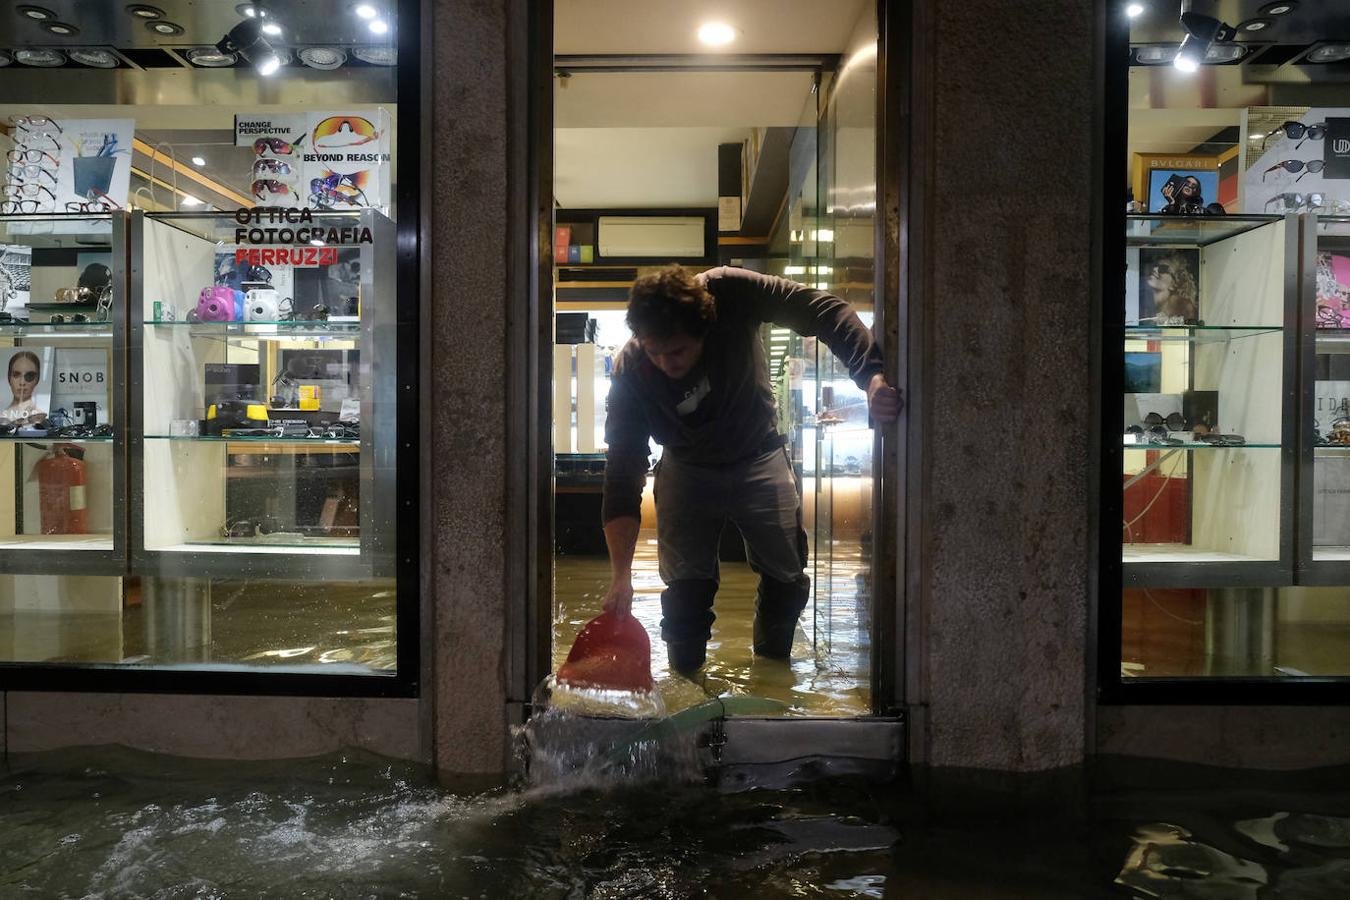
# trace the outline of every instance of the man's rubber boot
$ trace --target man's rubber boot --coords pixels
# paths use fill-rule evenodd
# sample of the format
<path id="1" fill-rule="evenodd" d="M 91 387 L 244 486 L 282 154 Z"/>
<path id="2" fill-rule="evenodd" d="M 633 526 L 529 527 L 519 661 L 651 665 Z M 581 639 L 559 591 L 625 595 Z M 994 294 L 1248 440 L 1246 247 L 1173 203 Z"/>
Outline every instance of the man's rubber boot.
<path id="1" fill-rule="evenodd" d="M 753 630 L 753 648 L 755 655 L 782 660 L 789 659 L 798 621 L 809 599 L 810 587 L 809 577 L 804 574 L 789 582 L 780 581 L 761 574 L 758 591 L 757 606 Z"/>
<path id="2" fill-rule="evenodd" d="M 661 596 L 662 609 L 661 634 L 667 645 L 668 658 L 672 669 L 683 675 L 689 675 L 697 671 L 706 661 L 706 644 L 711 635 L 711 626 L 715 618 L 712 608 L 718 585 L 716 580 L 691 579 L 671 582 Z"/>

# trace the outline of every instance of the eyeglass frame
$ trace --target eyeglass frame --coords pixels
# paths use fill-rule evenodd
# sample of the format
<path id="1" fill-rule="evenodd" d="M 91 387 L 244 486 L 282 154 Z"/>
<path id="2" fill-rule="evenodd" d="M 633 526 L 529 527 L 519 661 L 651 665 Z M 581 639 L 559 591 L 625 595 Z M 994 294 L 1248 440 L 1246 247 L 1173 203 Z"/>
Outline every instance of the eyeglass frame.
<path id="1" fill-rule="evenodd" d="M 52 125 L 57 128 L 59 135 L 64 133 L 58 121 L 50 117 L 43 115 L 38 115 L 34 116 L 12 116 L 8 117 L 8 123 L 25 131 L 31 131 L 30 126 Z"/>

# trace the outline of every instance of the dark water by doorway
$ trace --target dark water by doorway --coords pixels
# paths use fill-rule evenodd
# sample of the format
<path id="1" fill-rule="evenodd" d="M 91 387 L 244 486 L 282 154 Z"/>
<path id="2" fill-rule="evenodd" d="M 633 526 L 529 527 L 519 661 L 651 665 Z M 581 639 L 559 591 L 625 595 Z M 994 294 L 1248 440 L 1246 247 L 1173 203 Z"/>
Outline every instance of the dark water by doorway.
<path id="1" fill-rule="evenodd" d="M 837 781 L 728 794 L 709 784 L 625 783 L 611 790 L 566 785 L 469 793 L 439 788 L 417 767 L 354 753 L 289 763 L 205 763 L 102 748 L 13 759 L 0 784 L 0 894 L 3 898 L 504 897 L 574 898 L 793 897 L 1071 898 L 1114 897 L 1241 898 L 1350 898 L 1350 794 L 1310 783 L 1269 787 L 1255 774 L 1229 776 L 1228 785 L 1088 793 L 1082 801 L 1053 800 L 1010 806 L 1002 801 L 1024 781 L 1012 780 L 998 789 L 962 793 L 960 803 L 923 797 L 912 789 Z M 1324 783 L 1346 785 L 1343 774 Z"/>

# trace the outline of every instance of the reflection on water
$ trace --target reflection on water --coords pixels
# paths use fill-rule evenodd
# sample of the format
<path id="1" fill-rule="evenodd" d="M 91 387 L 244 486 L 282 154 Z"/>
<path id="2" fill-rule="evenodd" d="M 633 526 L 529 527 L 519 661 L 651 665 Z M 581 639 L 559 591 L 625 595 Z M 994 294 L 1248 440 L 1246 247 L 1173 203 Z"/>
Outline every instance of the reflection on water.
<path id="1" fill-rule="evenodd" d="M 576 782 L 519 790 L 456 793 L 439 786 L 419 767 L 355 753 L 281 763 L 188 761 L 106 747 L 13 758 L 0 783 L 0 897 L 144 898 L 685 898 L 878 897 L 988 900 L 1133 897 L 1340 900 L 1350 896 L 1349 793 L 1325 790 L 1345 783 L 1345 773 L 1326 774 L 1321 788 L 1255 792 L 1263 773 L 1236 773 L 1240 786 L 1165 792 L 1115 792 L 1086 804 L 1061 802 L 1035 808 L 1005 807 L 998 798 L 1019 794 L 1016 778 L 973 803 L 954 805 L 901 788 L 841 780 L 724 794 L 700 783 Z"/>
<path id="2" fill-rule="evenodd" d="M 652 672 L 666 709 L 673 712 L 695 705 L 712 696 L 758 696 L 780 701 L 793 713 L 844 717 L 870 714 L 866 653 L 867 621 L 856 592 L 857 577 L 846 577 L 850 565 L 861 573 L 861 563 L 856 554 L 851 562 L 836 552 L 834 566 L 836 591 L 829 608 L 830 647 L 826 652 L 823 628 L 814 606 L 808 606 L 802 617 L 790 663 L 756 658 L 750 650 L 757 578 L 745 563 L 721 563 L 721 582 L 714 610 L 717 616 L 708 648 L 708 661 L 697 684 L 671 672 L 660 635 L 660 594 L 664 587 L 658 575 L 654 535 L 645 531 L 639 540 L 633 563 L 634 595 L 633 613 L 647 630 L 652 642 Z M 556 599 L 553 632 L 553 669 L 562 665 L 581 626 L 600 613 L 610 577 L 608 558 L 560 556 L 555 558 Z"/>

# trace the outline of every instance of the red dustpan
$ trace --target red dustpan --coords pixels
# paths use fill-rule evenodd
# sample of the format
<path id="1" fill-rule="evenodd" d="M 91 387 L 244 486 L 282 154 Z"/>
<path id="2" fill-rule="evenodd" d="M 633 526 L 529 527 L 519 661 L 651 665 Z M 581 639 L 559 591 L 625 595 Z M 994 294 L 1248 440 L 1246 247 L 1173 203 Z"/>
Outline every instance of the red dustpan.
<path id="1" fill-rule="evenodd" d="M 558 682 L 571 686 L 635 692 L 650 692 L 654 687 L 650 664 L 650 640 L 643 626 L 630 614 L 620 618 L 607 611 L 588 622 L 577 636 L 566 661 L 556 674 Z"/>

